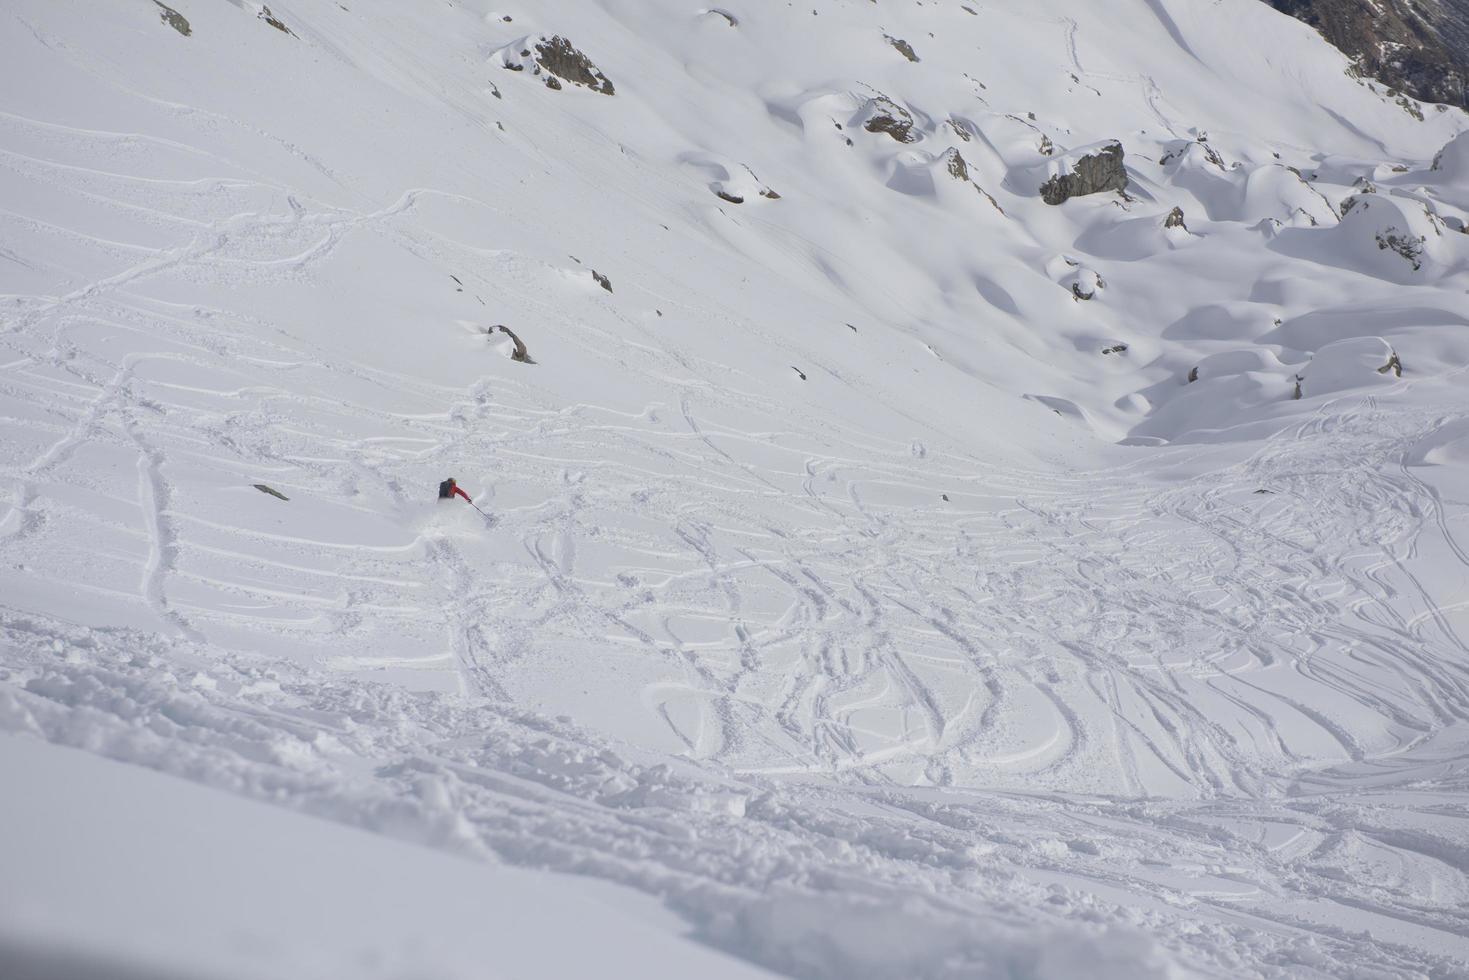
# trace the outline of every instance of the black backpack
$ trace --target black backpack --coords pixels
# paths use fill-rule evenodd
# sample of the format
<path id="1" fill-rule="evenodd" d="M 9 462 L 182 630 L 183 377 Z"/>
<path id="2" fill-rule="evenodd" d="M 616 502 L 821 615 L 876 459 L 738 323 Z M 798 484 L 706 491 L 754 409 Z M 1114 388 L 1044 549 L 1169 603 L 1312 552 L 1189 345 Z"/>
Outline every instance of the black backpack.
<path id="1" fill-rule="evenodd" d="M 451 478 L 440 483 L 438 495 L 440 499 L 447 499 L 452 497 L 454 492 L 454 482 Z"/>

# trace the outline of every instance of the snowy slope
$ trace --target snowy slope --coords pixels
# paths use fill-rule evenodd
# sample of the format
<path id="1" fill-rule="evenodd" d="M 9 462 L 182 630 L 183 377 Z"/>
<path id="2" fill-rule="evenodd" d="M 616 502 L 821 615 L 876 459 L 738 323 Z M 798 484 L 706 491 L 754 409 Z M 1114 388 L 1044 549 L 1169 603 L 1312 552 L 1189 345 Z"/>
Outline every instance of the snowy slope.
<path id="1" fill-rule="evenodd" d="M 1310 29 L 1252 0 L 686 6 L 671 2 L 468 3 L 12 0 L 0 18 L 0 728 L 208 784 L 244 825 L 260 800 L 459 855 L 606 880 L 661 899 L 696 939 L 756 966 L 798 976 L 1456 976 L 1468 971 L 1469 389 L 1469 119 L 1457 112 L 1413 114 L 1346 75 L 1346 60 Z M 1039 186 L 1112 139 L 1124 145 L 1128 189 L 1046 205 Z M 0 959 L 36 955 L 17 933 L 93 935 L 86 913 L 26 925 L 0 904 Z M 534 50 L 561 35 L 595 63 L 597 92 L 539 68 Z M 491 517 L 431 499 L 451 472 Z M 671 976 L 687 947 L 670 937 L 640 968 Z M 40 790 L 45 764 L 8 767 L 7 790 Z M 224 975 L 292 975 L 302 968 L 240 959 Z"/>
<path id="2" fill-rule="evenodd" d="M 579 879 L 469 862 L 299 816 L 277 807 L 243 802 L 192 784 L 31 740 L 0 739 L 0 770 L 8 784 L 23 783 L 29 791 L 8 798 L 3 852 L 8 881 L 3 901 L 7 980 L 84 977 L 390 977 L 413 976 L 464 977 L 584 976 L 608 969 L 632 974 L 651 959 L 672 975 L 735 979 L 772 976 L 679 936 L 652 899 L 630 900 L 626 892 L 600 891 Z"/>

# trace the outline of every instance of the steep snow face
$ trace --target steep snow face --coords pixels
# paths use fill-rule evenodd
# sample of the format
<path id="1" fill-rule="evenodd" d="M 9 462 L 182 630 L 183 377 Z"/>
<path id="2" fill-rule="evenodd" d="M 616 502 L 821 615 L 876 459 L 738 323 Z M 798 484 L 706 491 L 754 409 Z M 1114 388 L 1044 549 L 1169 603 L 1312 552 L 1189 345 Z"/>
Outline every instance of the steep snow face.
<path id="1" fill-rule="evenodd" d="M 658 921 L 759 968 L 805 977 L 1455 976 L 1469 955 L 1463 821 L 1469 710 L 1468 497 L 1469 121 L 1458 111 L 1412 113 L 1345 74 L 1342 54 L 1256 0 L 686 6 L 666 0 L 563 0 L 543 4 L 12 0 L 0 19 L 0 729 L 210 784 L 242 823 L 260 800 L 461 855 L 595 877 L 660 897 L 676 915 Z M 24 921 L 0 905 L 0 968 L 92 930 L 57 904 Z M 137 948 L 178 974 L 261 975 L 248 959 L 201 965 L 186 948 L 105 943 L 120 968 Z M 30 748 L 0 755 L 8 793 L 42 789 Z M 686 945 L 669 941 L 645 972 L 676 973 Z M 433 499 L 451 473 L 476 504 Z"/>

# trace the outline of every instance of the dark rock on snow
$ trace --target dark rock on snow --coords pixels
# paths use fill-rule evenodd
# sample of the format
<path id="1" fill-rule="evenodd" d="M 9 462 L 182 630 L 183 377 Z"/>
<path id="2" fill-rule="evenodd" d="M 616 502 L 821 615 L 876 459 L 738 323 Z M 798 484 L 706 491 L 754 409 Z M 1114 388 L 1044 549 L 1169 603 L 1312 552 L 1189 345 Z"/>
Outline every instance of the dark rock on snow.
<path id="1" fill-rule="evenodd" d="M 285 24 L 273 14 L 268 6 L 263 6 L 259 12 L 258 17 L 268 25 L 290 36 L 295 37 L 294 32 Z"/>
<path id="2" fill-rule="evenodd" d="M 901 54 L 908 60 L 915 63 L 920 61 L 910 43 L 903 39 L 897 38 L 890 35 L 885 35 L 887 41 Z"/>
<path id="3" fill-rule="evenodd" d="M 869 116 L 864 124 L 864 129 L 869 132 L 886 134 L 896 141 L 904 144 L 916 142 L 920 137 L 913 130 L 913 118 L 909 112 L 886 97 L 879 96 L 869 100 L 863 108 Z"/>
<path id="4" fill-rule="evenodd" d="M 535 44 L 536 62 L 548 73 L 573 84 L 580 85 L 609 96 L 615 94 L 613 83 L 581 52 L 564 37 L 557 36 Z"/>
<path id="5" fill-rule="evenodd" d="M 490 328 L 489 332 L 492 336 L 497 331 L 506 334 L 512 342 L 513 348 L 511 359 L 516 362 L 528 364 L 537 363 L 529 356 L 527 347 L 519 337 L 505 325 L 501 324 Z"/>
<path id="6" fill-rule="evenodd" d="M 187 19 L 175 10 L 155 0 L 155 4 L 161 9 L 161 20 L 185 37 L 191 36 L 191 28 Z"/>
<path id="7" fill-rule="evenodd" d="M 957 148 L 951 148 L 943 154 L 943 158 L 947 172 L 957 180 L 966 181 L 970 180 L 967 163 Z"/>
<path id="8" fill-rule="evenodd" d="M 1084 155 L 1077 160 L 1070 173 L 1054 175 L 1041 186 L 1040 193 L 1046 204 L 1059 205 L 1072 198 L 1108 191 L 1124 191 L 1129 184 L 1124 164 L 1124 151 L 1121 143 L 1113 142 L 1096 153 Z"/>
<path id="9" fill-rule="evenodd" d="M 582 86 L 596 92 L 610 96 L 615 94 L 613 83 L 581 52 L 564 37 L 559 35 L 550 37 L 540 36 L 525 38 L 499 51 L 504 68 L 513 71 L 525 71 L 528 67 L 532 73 L 541 77 L 548 88 L 560 90 L 564 83 Z"/>

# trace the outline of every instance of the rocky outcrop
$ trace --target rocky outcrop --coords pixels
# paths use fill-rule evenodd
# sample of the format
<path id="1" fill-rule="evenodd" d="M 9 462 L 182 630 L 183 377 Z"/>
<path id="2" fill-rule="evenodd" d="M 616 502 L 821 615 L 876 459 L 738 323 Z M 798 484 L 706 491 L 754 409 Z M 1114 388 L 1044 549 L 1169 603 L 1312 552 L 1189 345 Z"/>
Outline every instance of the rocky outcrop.
<path id="1" fill-rule="evenodd" d="M 1124 164 L 1124 151 L 1120 142 L 1111 142 L 1094 153 L 1083 155 L 1076 159 L 1069 172 L 1056 174 L 1040 186 L 1042 200 L 1049 205 L 1059 205 L 1072 198 L 1109 191 L 1124 191 L 1129 184 Z"/>
<path id="2" fill-rule="evenodd" d="M 912 115 L 905 109 L 883 95 L 869 99 L 863 108 L 863 114 L 867 117 L 862 127 L 868 132 L 886 134 L 899 143 L 907 144 L 916 142 L 920 137 L 913 129 L 914 123 Z"/>
<path id="3" fill-rule="evenodd" d="M 581 52 L 564 37 L 557 36 L 536 44 L 535 49 L 537 62 L 545 71 L 570 83 L 580 85 L 609 96 L 615 94 L 613 83 Z"/>
<path id="4" fill-rule="evenodd" d="M 959 150 L 952 147 L 941 156 L 945 168 L 952 177 L 961 181 L 966 181 L 970 180 L 968 165 Z"/>
<path id="5" fill-rule="evenodd" d="M 953 179 L 970 185 L 1001 215 L 1005 214 L 1004 210 L 995 198 L 972 179 L 970 168 L 960 151 L 956 147 L 951 147 L 939 157 L 939 162 L 943 168 Z"/>
<path id="6" fill-rule="evenodd" d="M 294 33 L 286 24 L 273 14 L 268 6 L 263 6 L 257 16 L 268 25 L 290 36 L 295 37 Z"/>
<path id="7" fill-rule="evenodd" d="M 1164 229 L 1182 228 L 1185 232 L 1188 230 L 1185 221 L 1185 216 L 1182 208 L 1175 206 L 1165 219 L 1164 224 Z"/>
<path id="8" fill-rule="evenodd" d="M 500 323 L 490 328 L 488 332 L 492 337 L 495 332 L 503 333 L 511 340 L 513 347 L 510 356 L 514 362 L 529 364 L 536 364 L 535 360 L 528 355 L 528 349 L 522 340 L 510 328 Z"/>
<path id="9" fill-rule="evenodd" d="M 155 4 L 161 9 L 161 18 L 164 23 L 173 28 L 179 33 L 186 37 L 191 36 L 191 27 L 186 18 L 177 11 L 155 0 Z"/>
<path id="10" fill-rule="evenodd" d="M 887 34 L 885 37 L 889 44 L 893 47 L 909 61 L 915 63 L 920 61 L 920 60 L 910 43 L 903 39 L 897 38 Z"/>
<path id="11" fill-rule="evenodd" d="M 595 66 L 587 56 L 572 45 L 567 38 L 558 35 L 549 37 L 541 36 L 524 38 L 501 49 L 498 53 L 503 67 L 513 71 L 528 71 L 540 77 L 548 88 L 561 91 L 564 84 L 577 85 L 608 96 L 616 94 L 611 80 Z"/>
<path id="12" fill-rule="evenodd" d="M 1426 236 L 1416 236 L 1394 227 L 1390 227 L 1374 236 L 1379 250 L 1389 250 L 1397 254 L 1410 263 L 1414 271 L 1421 270 Z"/>
<path id="13" fill-rule="evenodd" d="M 1316 28 L 1332 44 L 1352 58 L 1357 72 L 1374 78 L 1421 101 L 1469 107 L 1469 0 L 1264 0 L 1274 8 Z"/>

